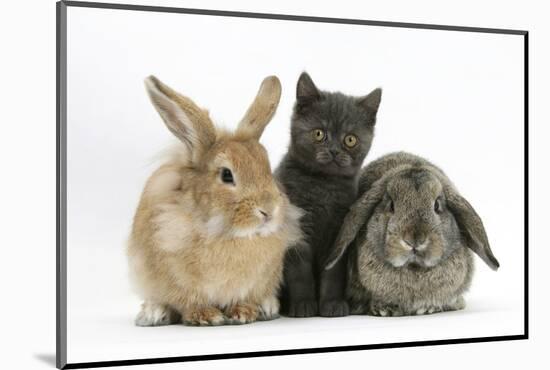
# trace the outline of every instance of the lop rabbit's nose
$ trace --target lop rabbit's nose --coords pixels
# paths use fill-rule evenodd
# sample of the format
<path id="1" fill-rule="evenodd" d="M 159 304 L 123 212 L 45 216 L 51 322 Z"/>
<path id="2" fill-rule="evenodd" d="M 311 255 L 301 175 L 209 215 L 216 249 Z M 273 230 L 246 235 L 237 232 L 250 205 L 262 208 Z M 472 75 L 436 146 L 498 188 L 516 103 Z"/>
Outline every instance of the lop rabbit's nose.
<path id="1" fill-rule="evenodd" d="M 414 248 L 415 250 L 422 251 L 427 248 L 428 244 L 428 239 L 426 238 L 421 242 L 417 242 Z"/>
<path id="2" fill-rule="evenodd" d="M 400 242 L 401 245 L 404 249 L 409 251 L 414 249 L 414 244 L 408 240 L 404 238 L 402 238 Z"/>
<path id="3" fill-rule="evenodd" d="M 402 239 L 405 244 L 411 248 L 413 248 L 415 245 L 414 241 L 410 239 L 406 238 L 404 238 Z"/>
<path id="4" fill-rule="evenodd" d="M 409 239 L 403 238 L 402 240 L 402 244 L 404 248 L 411 251 L 415 254 L 420 251 L 422 251 L 427 248 L 428 242 L 427 238 L 421 242 L 416 241 L 416 242 Z"/>

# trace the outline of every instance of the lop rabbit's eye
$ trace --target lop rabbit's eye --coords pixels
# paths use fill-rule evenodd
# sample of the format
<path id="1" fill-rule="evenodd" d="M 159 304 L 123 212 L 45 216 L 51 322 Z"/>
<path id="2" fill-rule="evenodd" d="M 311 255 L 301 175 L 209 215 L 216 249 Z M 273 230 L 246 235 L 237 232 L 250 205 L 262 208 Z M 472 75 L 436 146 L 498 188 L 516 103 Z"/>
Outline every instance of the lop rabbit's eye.
<path id="1" fill-rule="evenodd" d="M 352 148 L 356 146 L 358 141 L 357 137 L 353 135 L 350 134 L 345 137 L 344 140 L 345 145 L 349 148 Z"/>
<path id="2" fill-rule="evenodd" d="M 314 141 L 320 142 L 324 141 L 325 137 L 326 136 L 324 131 L 320 129 L 314 129 L 312 133 Z"/>
<path id="3" fill-rule="evenodd" d="M 440 198 L 438 198 L 435 200 L 434 207 L 434 211 L 439 214 L 442 212 L 441 206 L 441 202 Z"/>
<path id="4" fill-rule="evenodd" d="M 222 182 L 235 185 L 233 175 L 230 169 L 226 168 L 222 168 L 221 173 L 221 178 Z"/>

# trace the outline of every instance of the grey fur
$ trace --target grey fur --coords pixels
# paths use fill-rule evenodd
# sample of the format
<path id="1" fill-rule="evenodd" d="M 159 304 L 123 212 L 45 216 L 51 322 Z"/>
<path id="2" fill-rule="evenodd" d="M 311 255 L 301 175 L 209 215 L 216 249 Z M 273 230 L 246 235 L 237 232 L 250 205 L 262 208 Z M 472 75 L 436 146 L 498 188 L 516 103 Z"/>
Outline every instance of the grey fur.
<path id="1" fill-rule="evenodd" d="M 300 221 L 306 242 L 289 250 L 285 260 L 284 285 L 281 300 L 283 313 L 289 316 L 302 317 L 313 316 L 319 313 L 323 316 L 343 316 L 348 314 L 349 310 L 345 297 L 345 285 L 346 265 L 342 263 L 330 271 L 325 271 L 323 263 L 328 256 L 341 224 L 350 206 L 356 198 L 359 169 L 371 146 L 378 107 L 381 99 L 381 90 L 377 89 L 363 97 L 351 97 L 338 92 L 328 92 L 319 90 L 305 71 L 299 78 L 296 91 L 297 98 L 291 122 L 291 143 L 288 151 L 275 173 L 292 203 L 306 212 Z M 312 132 L 316 129 L 322 129 L 326 134 L 325 141 L 315 142 Z M 343 143 L 348 134 L 353 134 L 358 140 L 354 148 L 349 148 Z"/>
<path id="2" fill-rule="evenodd" d="M 349 245 L 350 251 L 348 262 L 348 296 L 352 313 L 386 316 L 411 315 L 461 309 L 465 306 L 463 295 L 471 283 L 473 272 L 472 250 L 492 268 L 496 270 L 499 264 L 492 252 L 481 220 L 469 203 L 460 195 L 443 171 L 421 157 L 401 152 L 383 156 L 363 169 L 359 182 L 359 198 L 350 209 L 341 228 L 332 254 L 327 261 L 326 269 L 330 270 L 342 257 Z"/>

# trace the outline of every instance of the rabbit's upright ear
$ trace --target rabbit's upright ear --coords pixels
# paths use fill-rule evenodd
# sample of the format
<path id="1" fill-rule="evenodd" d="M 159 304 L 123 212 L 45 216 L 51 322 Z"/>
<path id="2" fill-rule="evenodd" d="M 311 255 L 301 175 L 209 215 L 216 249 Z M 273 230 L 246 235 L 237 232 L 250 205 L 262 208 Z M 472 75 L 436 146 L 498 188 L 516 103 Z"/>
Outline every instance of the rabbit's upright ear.
<path id="1" fill-rule="evenodd" d="M 325 270 L 331 269 L 340 259 L 344 254 L 349 245 L 353 242 L 362 226 L 366 224 L 372 215 L 376 207 L 382 199 L 385 193 L 385 182 L 378 181 L 355 202 L 350 209 L 344 220 L 331 253 L 325 264 Z"/>
<path id="2" fill-rule="evenodd" d="M 473 251 L 493 270 L 497 270 L 500 266 L 498 261 L 492 253 L 486 233 L 482 221 L 468 201 L 458 194 L 453 190 L 447 189 L 446 194 L 446 199 L 447 205 L 453 214 L 468 247 Z"/>
<path id="3" fill-rule="evenodd" d="M 281 85 L 279 79 L 275 76 L 270 76 L 264 79 L 254 100 L 246 112 L 237 129 L 236 134 L 239 136 L 246 138 L 250 138 L 258 140 L 277 109 L 281 94 Z"/>
<path id="4" fill-rule="evenodd" d="M 183 142 L 188 152 L 188 156 L 192 161 L 196 161 L 206 150 L 212 146 L 216 139 L 216 132 L 207 112 L 198 107 L 193 101 L 186 97 L 181 95 L 163 83 L 154 76 L 150 76 L 145 79 L 145 83 L 147 91 L 152 103 L 162 118 L 168 128 L 177 138 Z"/>

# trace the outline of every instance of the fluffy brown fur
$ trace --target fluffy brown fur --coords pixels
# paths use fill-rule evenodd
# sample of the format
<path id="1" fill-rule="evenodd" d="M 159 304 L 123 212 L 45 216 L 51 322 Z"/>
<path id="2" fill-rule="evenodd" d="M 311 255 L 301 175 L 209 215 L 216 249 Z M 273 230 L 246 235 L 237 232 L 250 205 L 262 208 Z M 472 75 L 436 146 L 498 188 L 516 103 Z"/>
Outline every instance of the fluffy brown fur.
<path id="1" fill-rule="evenodd" d="M 190 325 L 217 325 L 225 323 L 248 323 L 260 319 L 271 319 L 278 316 L 279 303 L 276 297 L 282 276 L 283 259 L 287 246 L 302 238 L 297 222 L 302 212 L 291 205 L 273 178 L 266 151 L 257 141 L 276 110 L 280 95 L 280 83 L 276 77 L 265 78 L 253 104 L 248 110 L 235 133 L 228 133 L 216 129 L 205 111 L 198 107 L 189 99 L 177 93 L 152 76 L 145 82 L 151 100 L 171 132 L 182 141 L 168 161 L 155 171 L 146 184 L 134 220 L 128 248 L 128 256 L 133 280 L 145 301 L 135 323 L 141 326 L 165 325 L 181 321 Z M 232 173 L 233 182 L 224 182 L 222 173 L 225 169 Z"/>
<path id="2" fill-rule="evenodd" d="M 495 271 L 499 265 L 492 252 L 481 220 L 469 203 L 459 194 L 451 182 L 443 172 L 425 159 L 406 153 L 393 153 L 374 161 L 363 170 L 360 180 L 360 196 L 346 217 L 337 239 L 333 255 L 329 258 L 328 269 L 343 255 L 350 244 L 348 286 L 347 293 L 352 313 L 386 316 L 414 315 L 461 309 L 465 306 L 463 295 L 470 285 L 473 274 L 473 262 L 472 251 L 479 255 Z"/>

